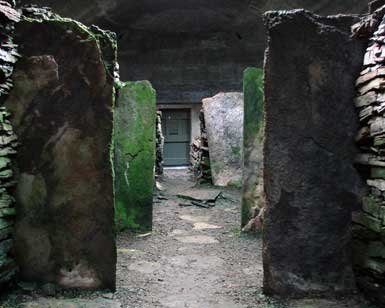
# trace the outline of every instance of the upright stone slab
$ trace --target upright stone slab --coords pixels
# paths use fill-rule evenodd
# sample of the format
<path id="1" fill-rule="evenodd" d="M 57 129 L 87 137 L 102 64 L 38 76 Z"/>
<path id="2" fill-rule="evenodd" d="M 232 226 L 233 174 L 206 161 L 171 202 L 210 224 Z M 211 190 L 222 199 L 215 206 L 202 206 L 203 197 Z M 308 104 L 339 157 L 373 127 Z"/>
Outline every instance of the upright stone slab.
<path id="1" fill-rule="evenodd" d="M 103 54 L 101 47 L 109 41 L 110 51 L 114 49 L 113 34 L 99 31 L 97 35 L 81 24 L 71 20 L 61 18 L 49 12 L 32 8 L 24 11 L 25 19 L 17 25 L 15 41 L 19 44 L 23 58 L 17 65 L 14 76 L 15 85 L 6 104 L 12 114 L 12 121 L 21 144 L 16 160 L 18 183 L 16 193 L 17 219 L 15 229 L 15 251 L 21 279 L 42 282 L 54 282 L 66 288 L 115 288 L 116 255 L 114 224 L 113 181 L 110 151 L 113 128 L 112 108 L 114 96 L 113 63 L 106 60 L 112 58 L 113 54 Z"/>
<path id="2" fill-rule="evenodd" d="M 243 93 L 234 92 L 232 93 L 220 93 L 211 98 L 203 99 L 203 108 L 209 148 L 211 169 L 213 184 L 217 186 L 231 186 L 242 187 L 242 182 L 243 122 Z"/>
<path id="3" fill-rule="evenodd" d="M 351 40 L 350 27 L 360 19 L 347 16 L 321 17 L 302 10 L 285 12 L 267 12 L 265 16 L 269 39 L 265 62 L 264 90 L 265 94 L 264 183 L 266 198 L 266 207 L 263 238 L 264 288 L 266 293 L 290 296 L 301 296 L 311 294 L 327 294 L 352 291 L 355 287 L 351 263 L 350 245 L 351 213 L 353 207 L 364 192 L 362 182 L 353 166 L 356 149 L 353 141 L 359 125 L 353 102 L 355 91 L 354 85 L 361 68 L 365 42 Z"/>
<path id="4" fill-rule="evenodd" d="M 247 68 L 244 73 L 244 110 L 243 159 L 243 180 L 242 203 L 242 214 L 241 221 L 242 227 L 248 224 L 253 217 L 253 209 L 259 207 L 258 202 L 258 187 L 262 181 L 262 167 L 263 159 L 262 155 L 263 121 L 263 70 L 258 68 Z"/>
<path id="5" fill-rule="evenodd" d="M 138 82 L 131 82 L 121 83 L 118 93 L 118 97 L 115 110 L 114 123 L 114 136 L 115 190 L 116 218 L 116 223 L 119 229 L 123 229 L 128 228 L 132 230 L 152 230 L 152 206 L 154 185 L 155 149 L 156 96 L 155 91 L 147 80 Z"/>

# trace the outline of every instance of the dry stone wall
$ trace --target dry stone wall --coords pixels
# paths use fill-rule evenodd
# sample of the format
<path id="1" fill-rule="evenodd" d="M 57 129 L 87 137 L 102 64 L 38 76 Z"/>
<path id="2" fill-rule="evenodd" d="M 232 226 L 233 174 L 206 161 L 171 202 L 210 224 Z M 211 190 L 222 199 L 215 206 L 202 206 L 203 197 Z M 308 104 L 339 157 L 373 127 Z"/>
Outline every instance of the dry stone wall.
<path id="1" fill-rule="evenodd" d="M 203 109 L 199 113 L 200 127 L 200 136 L 195 139 L 192 143 L 190 152 L 191 162 L 191 168 L 194 175 L 196 181 L 201 184 L 206 183 L 212 184 L 212 176 L 211 171 L 209 150 L 208 141 L 207 131 L 205 121 Z"/>
<path id="2" fill-rule="evenodd" d="M 162 113 L 161 111 L 157 111 L 156 118 L 156 163 L 155 172 L 156 176 L 160 176 L 163 175 L 164 171 L 164 136 L 162 130 Z"/>
<path id="3" fill-rule="evenodd" d="M 381 307 L 385 307 L 385 155 L 385 35 L 385 21 L 383 17 L 385 10 L 385 5 L 354 28 L 356 36 L 370 36 L 369 43 L 364 59 L 362 72 L 356 82 L 358 97 L 354 100 L 359 116 L 361 128 L 356 138 L 357 143 L 362 152 L 357 158 L 363 177 L 367 179 L 370 192 L 363 200 L 361 210 L 354 213 L 353 218 L 353 233 L 354 237 L 353 248 L 354 264 L 358 286 L 367 294 L 369 298 L 378 302 Z M 368 24 L 375 25 L 375 27 L 367 28 Z"/>
<path id="4" fill-rule="evenodd" d="M 289 296 L 328 295 L 353 291 L 355 283 L 351 262 L 350 246 L 351 240 L 351 215 L 353 206 L 358 206 L 358 200 L 365 192 L 365 187 L 353 165 L 357 150 L 354 144 L 354 137 L 358 129 L 358 121 L 353 102 L 355 94 L 354 80 L 360 73 L 366 42 L 351 39 L 351 26 L 360 20 L 357 16 L 339 16 L 320 17 L 303 10 L 289 11 L 267 12 L 265 18 L 269 38 L 265 61 L 264 90 L 265 99 L 264 172 L 264 188 L 266 207 L 264 218 L 263 251 L 264 273 L 264 289 L 266 293 Z"/>
<path id="5" fill-rule="evenodd" d="M 13 85 L 11 78 L 15 64 L 19 56 L 17 49 L 17 45 L 13 42 L 14 28 L 14 23 L 20 22 L 20 14 L 14 9 L 11 1 L 0 1 L 0 100 L 0 290 L 15 277 L 17 268 L 12 249 L 14 244 L 12 235 L 14 219 L 16 212 L 12 195 L 12 190 L 15 184 L 13 176 L 12 164 L 18 142 L 12 126 L 9 120 L 10 113 L 4 106 L 4 101 L 8 95 Z"/>
<path id="6" fill-rule="evenodd" d="M 23 20 L 17 25 L 15 38 L 23 58 L 17 64 L 14 75 L 15 86 L 4 105 L 11 111 L 11 122 L 19 138 L 20 145 L 16 159 L 17 166 L 15 170 L 18 182 L 15 193 L 17 216 L 15 228 L 15 251 L 21 279 L 43 283 L 52 282 L 67 288 L 115 288 L 116 254 L 114 224 L 113 180 L 110 151 L 113 128 L 114 74 L 116 50 L 114 35 L 96 28 L 90 29 L 75 21 L 62 18 L 48 11 L 31 7 L 23 10 Z"/>

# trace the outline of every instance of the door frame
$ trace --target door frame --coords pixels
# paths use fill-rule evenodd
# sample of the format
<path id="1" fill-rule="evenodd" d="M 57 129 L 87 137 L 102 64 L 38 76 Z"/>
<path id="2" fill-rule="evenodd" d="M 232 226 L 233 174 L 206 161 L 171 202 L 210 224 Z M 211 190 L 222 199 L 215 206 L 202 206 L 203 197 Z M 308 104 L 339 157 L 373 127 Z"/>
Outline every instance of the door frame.
<path id="1" fill-rule="evenodd" d="M 166 156 L 164 153 L 164 166 L 166 167 L 181 166 L 189 166 L 190 164 L 190 156 L 191 136 L 192 132 L 191 113 L 191 108 L 164 108 L 159 110 L 163 111 L 162 112 L 162 128 L 165 138 L 165 142 L 164 146 L 165 148 L 167 143 L 166 138 L 165 128 L 166 114 L 168 112 L 174 112 L 176 113 L 181 112 L 185 112 L 186 114 L 186 119 L 188 122 L 188 126 L 187 130 L 188 134 L 188 141 L 183 142 L 185 143 L 188 142 L 188 148 L 186 158 L 186 164 L 181 165 L 175 164 L 166 165 Z M 165 154 L 165 149 L 164 152 Z"/>

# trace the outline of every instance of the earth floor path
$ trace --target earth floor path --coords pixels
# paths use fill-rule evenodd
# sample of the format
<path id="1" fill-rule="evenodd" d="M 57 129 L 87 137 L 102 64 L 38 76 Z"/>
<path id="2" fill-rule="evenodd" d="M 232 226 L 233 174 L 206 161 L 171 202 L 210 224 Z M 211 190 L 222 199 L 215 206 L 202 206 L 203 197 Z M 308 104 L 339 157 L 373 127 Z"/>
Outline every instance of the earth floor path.
<path id="1" fill-rule="evenodd" d="M 214 187 L 196 187 L 185 171 L 173 171 L 167 170 L 161 184 L 164 189 L 161 193 L 161 203 L 155 203 L 154 216 L 154 230 L 152 235 L 132 237 L 121 233 L 118 243 L 118 294 L 122 301 L 129 299 L 131 307 L 153 308 L 157 307 L 174 308 L 237 308 L 256 307 L 259 301 L 257 294 L 261 292 L 262 278 L 261 240 L 254 237 L 240 236 L 240 218 L 239 191 L 235 189 L 222 190 Z M 183 194 L 200 198 L 210 194 L 223 192 L 222 197 L 218 199 L 215 206 L 207 209 L 196 206 L 179 206 L 186 203 L 186 200 L 176 197 Z"/>
<path id="2" fill-rule="evenodd" d="M 25 308 L 327 308 L 367 308 L 371 307 L 358 296 L 337 300 L 324 300 L 320 299 L 283 302 L 265 297 L 262 292 L 263 271 L 262 266 L 262 242 L 260 237 L 240 234 L 240 191 L 236 189 L 225 189 L 208 186 L 196 186 L 186 170 L 167 170 L 161 182 L 162 190 L 155 199 L 154 208 L 154 231 L 146 234 L 135 234 L 124 232 L 118 235 L 117 289 L 115 293 L 105 292 L 84 292 L 57 290 L 49 286 L 40 287 L 28 284 L 19 284 L 20 288 L 0 298 L 0 308 L 20 307 Z M 188 200 L 178 197 L 182 195 L 200 199 L 219 195 L 214 207 L 207 208 L 191 204 Z"/>

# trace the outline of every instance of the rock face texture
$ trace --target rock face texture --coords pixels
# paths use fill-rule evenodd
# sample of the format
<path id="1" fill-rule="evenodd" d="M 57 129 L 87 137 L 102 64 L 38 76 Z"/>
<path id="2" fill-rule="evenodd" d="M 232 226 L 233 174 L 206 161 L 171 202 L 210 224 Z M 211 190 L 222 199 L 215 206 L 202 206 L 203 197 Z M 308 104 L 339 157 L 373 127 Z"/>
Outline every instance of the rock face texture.
<path id="1" fill-rule="evenodd" d="M 14 186 L 13 172 L 11 164 L 16 151 L 17 141 L 17 137 L 9 120 L 10 114 L 4 106 L 4 102 L 13 84 L 11 78 L 15 64 L 18 58 L 17 47 L 13 42 L 14 23 L 20 21 L 20 14 L 15 10 L 10 2 L 0 1 L 0 29 L 1 34 L 0 49 L 0 291 L 14 278 L 17 268 L 12 251 L 14 242 L 12 234 L 15 214 L 14 199 L 12 196 L 12 190 Z"/>
<path id="2" fill-rule="evenodd" d="M 350 255 L 350 233 L 352 208 L 365 191 L 363 184 L 353 165 L 355 154 L 354 137 L 358 128 L 357 116 L 352 102 L 355 95 L 354 82 L 361 69 L 365 42 L 350 39 L 350 27 L 360 19 L 355 17 L 343 16 L 320 17 L 302 10 L 285 12 L 267 12 L 265 17 L 269 38 L 264 77 L 265 108 L 264 171 L 264 189 L 266 197 L 266 205 L 264 225 L 264 290 L 268 293 L 290 296 L 301 296 L 309 294 L 326 294 L 352 291 L 355 287 Z"/>
<path id="3" fill-rule="evenodd" d="M 114 63 L 106 60 L 114 58 L 114 53 L 103 54 L 103 50 L 110 52 L 114 50 L 112 35 L 95 29 L 96 33 L 79 23 L 68 19 L 63 19 L 49 12 L 30 8 L 24 10 L 25 18 L 17 26 L 15 39 L 19 46 L 23 59 L 18 63 L 14 75 L 15 86 L 5 104 L 12 114 L 11 120 L 21 143 L 16 159 L 17 167 L 17 180 L 16 199 L 17 219 L 15 229 L 15 250 L 21 279 L 42 282 L 53 282 L 67 288 L 114 288 L 116 256 L 114 225 L 113 183 L 110 149 L 113 127 L 112 109 L 114 96 L 112 70 Z"/>
<path id="4" fill-rule="evenodd" d="M 56 11 L 64 16 L 71 17 L 88 25 L 96 24 L 103 28 L 117 32 L 119 37 L 119 59 L 122 80 L 149 80 L 157 91 L 158 102 L 162 103 L 173 102 L 200 102 L 202 98 L 212 96 L 220 92 L 242 91 L 242 78 L 244 69 L 251 66 L 262 66 L 266 42 L 265 31 L 262 20 L 262 14 L 269 10 L 278 10 L 304 8 L 320 14 L 355 13 L 366 13 L 368 1 L 360 0 L 333 1 L 327 0 L 187 0 L 182 1 L 172 0 L 157 1 L 153 0 L 101 0 L 93 1 L 91 6 L 89 0 L 22 0 L 21 3 L 33 3 L 50 6 Z"/>
<path id="5" fill-rule="evenodd" d="M 242 182 L 243 128 L 243 93 L 220 93 L 213 97 L 204 99 L 203 104 L 204 116 L 207 134 L 208 144 L 210 156 L 210 164 L 213 184 L 217 186 L 235 186 L 240 187 Z"/>
<path id="6" fill-rule="evenodd" d="M 155 162 L 155 133 L 156 111 L 156 94 L 150 83 L 146 81 L 139 82 L 133 82 L 121 83 L 118 92 L 118 97 L 115 110 L 114 123 L 114 137 L 115 191 L 116 225 L 119 229 L 144 230 L 152 230 L 152 207 L 155 173 L 154 175 Z"/>
<path id="7" fill-rule="evenodd" d="M 263 162 L 262 151 L 263 129 L 263 70 L 256 68 L 248 68 L 244 73 L 244 101 L 243 158 L 243 178 L 242 201 L 242 214 L 241 221 L 242 227 L 246 226 L 259 212 L 257 209 L 259 206 L 257 202 L 261 192 L 258 188 L 262 182 L 262 166 Z"/>
<path id="8" fill-rule="evenodd" d="M 353 245 L 354 266 L 356 273 L 358 286 L 367 294 L 369 299 L 376 301 L 381 307 L 385 307 L 385 215 L 384 197 L 385 187 L 385 159 L 384 155 L 385 141 L 385 124 L 384 120 L 385 106 L 385 90 L 384 86 L 385 76 L 385 59 L 382 52 L 385 48 L 385 21 L 382 18 L 385 13 L 385 5 L 378 21 L 382 20 L 378 26 L 372 29 L 372 33 L 367 33 L 370 40 L 363 62 L 363 69 L 356 83 L 357 89 L 357 96 L 355 103 L 359 115 L 361 128 L 356 140 L 362 152 L 357 158 L 357 162 L 361 164 L 360 169 L 370 189 L 368 195 L 363 199 L 362 208 L 353 215 L 354 226 L 353 231 L 354 240 Z M 361 29 L 365 21 L 354 28 Z M 373 15 L 368 17 L 368 21 L 373 19 Z"/>

